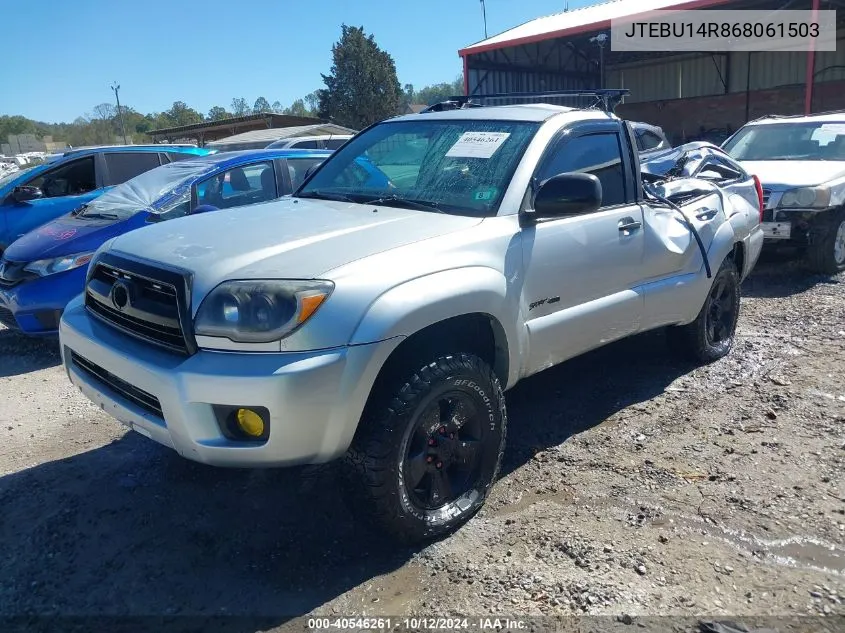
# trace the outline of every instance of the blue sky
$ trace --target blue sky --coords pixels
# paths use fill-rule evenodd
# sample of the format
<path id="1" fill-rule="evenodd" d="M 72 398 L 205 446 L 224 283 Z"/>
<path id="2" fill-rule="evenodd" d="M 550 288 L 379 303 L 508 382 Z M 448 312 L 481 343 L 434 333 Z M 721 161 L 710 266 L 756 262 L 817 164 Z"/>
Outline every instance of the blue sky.
<path id="1" fill-rule="evenodd" d="M 287 106 L 293 100 L 323 86 L 320 75 L 330 70 L 332 45 L 340 36 L 340 23 L 363 27 L 395 59 L 400 83 L 420 86 L 454 79 L 463 70 L 456 50 L 484 38 L 480 0 L 321 0 L 317 1 L 253 0 L 246 2 L 227 0 L 58 0 L 49 2 L 12 2 L 4 6 L 3 50 L 7 53 L 0 69 L 0 114 L 20 114 L 43 122 L 70 121 L 102 102 L 114 102 L 110 84 L 119 81 L 121 102 L 143 113 L 165 110 L 177 99 L 204 113 L 215 104 L 229 108 L 233 97 L 245 97 L 251 106 L 259 95 Z M 490 36 L 529 20 L 563 10 L 567 0 L 486 0 L 488 32 Z M 591 4 L 596 0 L 569 0 L 570 9 Z"/>

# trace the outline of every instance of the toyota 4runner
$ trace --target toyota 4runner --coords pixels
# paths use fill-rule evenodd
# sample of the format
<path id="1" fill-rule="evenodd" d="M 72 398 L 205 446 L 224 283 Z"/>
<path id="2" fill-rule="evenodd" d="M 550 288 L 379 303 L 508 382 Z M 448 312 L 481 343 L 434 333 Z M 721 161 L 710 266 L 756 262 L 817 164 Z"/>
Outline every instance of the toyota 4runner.
<path id="1" fill-rule="evenodd" d="M 469 519 L 482 505 L 498 474 L 508 423 L 504 392 L 528 376 L 623 337 L 667 326 L 673 347 L 704 363 L 730 353 L 739 314 L 740 283 L 753 267 L 761 250 L 760 195 L 751 176 L 719 159 L 716 147 L 693 162 L 675 147 L 664 174 L 642 173 L 632 128 L 609 108 L 576 108 L 539 104 L 469 107 L 466 101 L 456 108 L 392 118 L 362 131 L 318 167 L 291 197 L 243 210 L 234 208 L 149 226 L 111 239 L 93 256 L 84 292 L 65 309 L 60 328 L 63 362 L 71 381 L 110 415 L 136 431 L 190 459 L 217 466 L 266 467 L 322 463 L 341 458 L 354 509 L 404 540 L 426 540 L 446 533 Z M 363 159 L 387 178 L 378 185 L 357 159 Z M 619 90 L 595 93 L 605 105 Z"/>

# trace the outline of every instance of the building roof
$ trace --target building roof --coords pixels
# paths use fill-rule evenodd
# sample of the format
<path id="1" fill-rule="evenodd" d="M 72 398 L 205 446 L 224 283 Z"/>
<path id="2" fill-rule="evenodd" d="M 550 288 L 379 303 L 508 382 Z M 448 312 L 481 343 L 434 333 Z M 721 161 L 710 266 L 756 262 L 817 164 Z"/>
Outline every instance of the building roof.
<path id="1" fill-rule="evenodd" d="M 155 136 L 174 136 L 199 130 L 208 131 L 219 129 L 230 129 L 234 126 L 262 121 L 266 121 L 269 127 L 277 128 L 322 123 L 321 119 L 313 117 L 306 117 L 263 112 L 264 113 L 253 114 L 212 121 L 206 121 L 194 124 L 151 130 L 149 134 Z"/>
<path id="2" fill-rule="evenodd" d="M 207 143 L 208 148 L 238 143 L 261 142 L 265 141 L 268 143 L 285 138 L 316 135 L 341 134 L 354 134 L 355 131 L 345 127 L 330 123 L 316 124 L 248 131 Z"/>
<path id="3" fill-rule="evenodd" d="M 603 29 L 610 28 L 611 21 L 656 10 L 693 9 L 704 9 L 728 3 L 732 0 L 611 0 L 602 3 L 538 18 L 476 43 L 459 50 L 461 57 L 485 51 L 531 43 Z"/>

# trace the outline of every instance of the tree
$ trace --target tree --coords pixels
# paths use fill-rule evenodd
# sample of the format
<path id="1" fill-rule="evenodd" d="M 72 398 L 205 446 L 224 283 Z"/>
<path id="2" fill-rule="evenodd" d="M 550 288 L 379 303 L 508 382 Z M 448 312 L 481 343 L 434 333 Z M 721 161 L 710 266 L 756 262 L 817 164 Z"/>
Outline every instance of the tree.
<path id="1" fill-rule="evenodd" d="M 277 113 L 282 113 L 283 109 L 281 104 L 278 100 L 273 102 L 271 106 L 272 112 Z"/>
<path id="2" fill-rule="evenodd" d="M 231 103 L 232 111 L 234 116 L 242 116 L 246 115 L 250 113 L 250 109 L 246 99 L 242 98 L 234 98 Z"/>
<path id="3" fill-rule="evenodd" d="M 261 96 L 256 99 L 253 108 L 253 113 L 257 114 L 265 112 L 270 112 L 271 108 L 270 104 L 266 98 Z"/>
<path id="4" fill-rule="evenodd" d="M 401 105 L 403 108 L 411 104 L 415 104 L 415 92 L 413 84 L 407 83 L 404 87 L 402 91 L 401 101 Z"/>
<path id="5" fill-rule="evenodd" d="M 319 90 L 318 112 L 321 118 L 330 119 L 342 125 L 356 129 L 361 129 L 375 122 L 395 115 L 399 110 L 401 90 L 393 58 L 379 48 L 372 35 L 366 36 L 362 27 L 350 27 L 343 23 L 341 38 L 332 48 L 333 63 L 329 75 L 321 75 L 327 88 Z"/>
<path id="6" fill-rule="evenodd" d="M 93 108 L 93 111 L 97 118 L 103 121 L 109 121 L 115 117 L 116 113 L 116 108 L 112 104 L 108 103 L 101 103 Z"/>
<path id="7" fill-rule="evenodd" d="M 298 116 L 303 117 L 310 116 L 310 114 L 306 109 L 303 99 L 297 99 L 288 107 L 284 109 L 283 114 L 294 116 Z"/>
<path id="8" fill-rule="evenodd" d="M 310 116 L 316 116 L 319 108 L 319 91 L 316 90 L 306 95 L 303 99 L 308 111 Z"/>
<path id="9" fill-rule="evenodd" d="M 212 121 L 216 121 L 228 118 L 231 116 L 225 109 L 224 107 L 218 106 L 213 106 L 209 111 L 207 116 L 207 120 Z"/>
<path id="10" fill-rule="evenodd" d="M 162 113 L 167 120 L 169 120 L 171 126 L 181 126 L 203 122 L 203 115 L 187 105 L 184 101 L 176 101 L 169 110 Z"/>
<path id="11" fill-rule="evenodd" d="M 463 76 L 459 76 L 451 82 L 445 82 L 424 87 L 415 93 L 415 98 L 417 103 L 428 105 L 446 100 L 449 97 L 464 94 Z"/>

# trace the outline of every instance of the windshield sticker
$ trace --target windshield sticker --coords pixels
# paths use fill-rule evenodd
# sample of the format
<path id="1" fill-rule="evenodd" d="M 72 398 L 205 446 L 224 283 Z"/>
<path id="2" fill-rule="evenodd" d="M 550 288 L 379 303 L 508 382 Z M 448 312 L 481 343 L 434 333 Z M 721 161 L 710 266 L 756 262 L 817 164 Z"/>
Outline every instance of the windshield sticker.
<path id="1" fill-rule="evenodd" d="M 473 197 L 474 201 L 487 201 L 494 200 L 498 192 L 498 189 L 494 187 L 487 188 L 482 188 L 475 191 Z"/>
<path id="2" fill-rule="evenodd" d="M 449 150 L 445 156 L 455 158 L 482 158 L 486 159 L 490 158 L 510 135 L 510 133 L 486 132 L 465 132 Z"/>
<path id="3" fill-rule="evenodd" d="M 836 135 L 845 135 L 845 123 L 834 123 L 832 124 L 823 124 L 817 131 L 827 134 Z"/>

